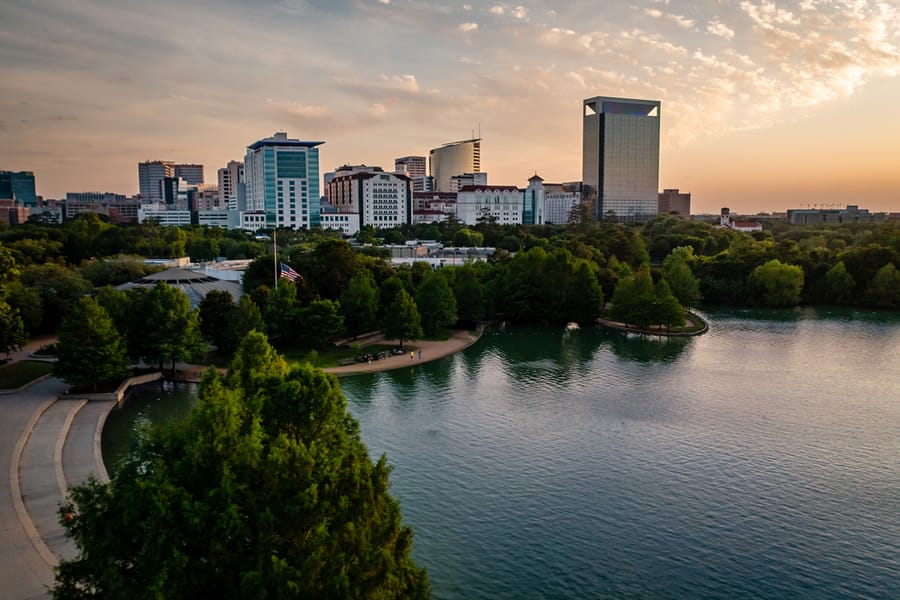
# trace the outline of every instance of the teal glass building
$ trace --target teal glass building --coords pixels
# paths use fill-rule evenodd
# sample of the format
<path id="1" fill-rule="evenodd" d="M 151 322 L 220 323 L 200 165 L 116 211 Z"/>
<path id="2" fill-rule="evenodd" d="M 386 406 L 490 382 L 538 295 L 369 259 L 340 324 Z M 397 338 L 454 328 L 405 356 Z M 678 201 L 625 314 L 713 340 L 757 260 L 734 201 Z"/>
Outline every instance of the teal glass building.
<path id="1" fill-rule="evenodd" d="M 5 199 L 15 198 L 22 205 L 30 207 L 37 207 L 37 198 L 35 190 L 35 180 L 34 173 L 29 171 L 18 172 L 8 171 L 0 171 L 0 198 Z"/>
<path id="2" fill-rule="evenodd" d="M 295 229 L 320 227 L 320 187 L 318 146 L 325 142 L 312 142 L 288 138 L 286 133 L 278 132 L 271 137 L 262 139 L 248 146 L 244 163 L 247 211 L 265 211 L 267 227 L 285 227 Z"/>

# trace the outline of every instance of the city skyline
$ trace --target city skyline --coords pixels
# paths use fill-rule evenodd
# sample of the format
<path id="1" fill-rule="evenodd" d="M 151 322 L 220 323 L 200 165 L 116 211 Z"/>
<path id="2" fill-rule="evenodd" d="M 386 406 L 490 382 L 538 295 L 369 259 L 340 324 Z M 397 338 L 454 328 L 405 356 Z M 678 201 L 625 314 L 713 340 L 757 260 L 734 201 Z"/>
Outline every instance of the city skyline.
<path id="1" fill-rule="evenodd" d="M 0 8 L 0 73 L 8 84 L 0 103 L 0 170 L 35 172 L 37 194 L 60 199 L 68 192 L 96 191 L 135 194 L 138 187 L 134 164 L 148 159 L 204 164 L 209 182 L 218 168 L 244 156 L 247 146 L 275 131 L 326 142 L 321 151 L 321 171 L 362 163 L 390 169 L 396 157 L 427 154 L 432 147 L 481 135 L 483 168 L 492 184 L 523 186 L 532 173 L 554 182 L 579 180 L 581 173 L 581 107 L 584 97 L 658 98 L 662 104 L 659 188 L 677 188 L 692 193 L 694 212 L 715 212 L 724 205 L 736 212 L 773 211 L 811 204 L 856 204 L 873 210 L 900 211 L 900 123 L 891 101 L 899 96 L 900 12 L 877 2 L 649 1 L 601 7 L 575 2 L 480 2 L 440 3 L 406 0 L 286 0 L 282 2 L 161 2 L 150 5 L 11 1 Z"/>

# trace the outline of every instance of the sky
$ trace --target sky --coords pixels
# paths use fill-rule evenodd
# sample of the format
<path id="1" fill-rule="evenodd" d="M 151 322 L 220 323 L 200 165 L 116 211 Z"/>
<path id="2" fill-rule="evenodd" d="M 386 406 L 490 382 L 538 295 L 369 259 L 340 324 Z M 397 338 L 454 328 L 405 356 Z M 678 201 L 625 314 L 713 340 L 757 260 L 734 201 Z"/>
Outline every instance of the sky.
<path id="1" fill-rule="evenodd" d="M 428 154 L 428 149 L 480 134 L 482 138 L 482 167 L 491 183 L 524 187 L 535 172 L 549 182 L 581 180 L 582 100 L 596 95 L 661 100 L 660 187 L 692 192 L 693 213 L 776 211 L 815 205 L 855 204 L 874 210 L 900 212 L 900 6 L 896 1 L 836 0 L 637 0 L 626 2 L 516 0 L 512 2 L 404 0 L 2 0 L 0 10 L 0 170 L 34 170 L 38 195 L 60 199 L 68 191 L 137 192 L 137 162 L 148 159 L 203 163 L 208 183 L 229 160 L 242 160 L 248 144 L 282 130 L 293 138 L 319 141 L 322 173 L 346 163 L 376 165 L 392 170 L 394 157 Z"/>

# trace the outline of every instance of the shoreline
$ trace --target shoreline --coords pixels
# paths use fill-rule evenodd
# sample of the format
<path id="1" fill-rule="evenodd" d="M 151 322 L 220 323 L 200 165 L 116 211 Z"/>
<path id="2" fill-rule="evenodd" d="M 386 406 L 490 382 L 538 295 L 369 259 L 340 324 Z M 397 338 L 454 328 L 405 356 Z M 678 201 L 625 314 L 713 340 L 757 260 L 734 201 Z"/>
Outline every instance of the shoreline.
<path id="1" fill-rule="evenodd" d="M 613 330 L 644 335 L 666 337 L 692 337 L 701 335 L 705 333 L 709 330 L 709 324 L 697 314 L 692 312 L 686 311 L 686 323 L 695 323 L 699 322 L 703 326 L 699 329 L 690 331 L 678 331 L 674 332 L 661 329 L 644 329 L 629 326 L 623 323 L 602 318 L 596 320 L 597 324 Z"/>
<path id="2" fill-rule="evenodd" d="M 333 374 L 339 377 L 365 373 L 380 372 L 394 370 L 426 363 L 452 355 L 469 347 L 480 339 L 483 330 L 474 331 L 468 330 L 454 330 L 451 336 L 445 340 L 411 340 L 404 345 L 408 352 L 400 355 L 389 355 L 386 359 L 372 361 L 368 363 L 356 363 L 349 365 L 321 368 L 324 372 Z M 371 344 L 388 341 L 380 334 L 364 338 L 367 344 Z M 409 359 L 409 351 L 414 352 L 413 359 Z M 418 356 L 421 351 L 421 360 Z"/>

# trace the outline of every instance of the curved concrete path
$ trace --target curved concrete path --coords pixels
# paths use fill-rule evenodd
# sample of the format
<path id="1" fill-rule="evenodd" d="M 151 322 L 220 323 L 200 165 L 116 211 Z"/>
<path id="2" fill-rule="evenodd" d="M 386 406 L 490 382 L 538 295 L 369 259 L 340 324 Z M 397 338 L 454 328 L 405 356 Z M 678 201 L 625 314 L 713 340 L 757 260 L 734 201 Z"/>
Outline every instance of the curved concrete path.
<path id="1" fill-rule="evenodd" d="M 49 598 L 48 589 L 53 582 L 53 569 L 61 558 L 74 557 L 75 547 L 65 536 L 57 516 L 57 508 L 65 499 L 68 487 L 82 481 L 92 473 L 105 480 L 106 474 L 99 448 L 100 431 L 113 402 L 89 402 L 61 397 L 67 385 L 51 377 L 15 394 L 0 396 L 0 464 L 6 467 L 0 482 L 0 597 L 14 599 Z M 23 359 L 31 349 L 26 347 L 14 358 Z"/>

